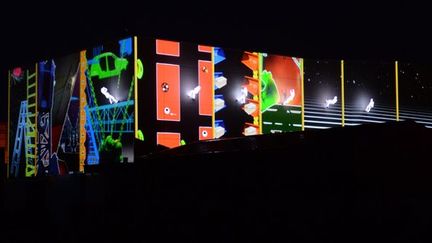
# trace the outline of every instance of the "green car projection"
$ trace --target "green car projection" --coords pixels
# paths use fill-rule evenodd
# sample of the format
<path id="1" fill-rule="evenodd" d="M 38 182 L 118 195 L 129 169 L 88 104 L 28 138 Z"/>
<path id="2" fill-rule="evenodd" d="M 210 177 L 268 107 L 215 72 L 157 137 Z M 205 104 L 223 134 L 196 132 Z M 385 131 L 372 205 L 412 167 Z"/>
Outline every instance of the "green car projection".
<path id="1" fill-rule="evenodd" d="M 108 52 L 106 52 L 94 57 L 94 58 L 90 67 L 90 76 L 92 77 L 96 76 L 100 79 L 108 78 L 110 77 L 119 76 L 122 70 L 126 70 L 128 63 L 127 59 L 117 57 L 114 53 Z"/>

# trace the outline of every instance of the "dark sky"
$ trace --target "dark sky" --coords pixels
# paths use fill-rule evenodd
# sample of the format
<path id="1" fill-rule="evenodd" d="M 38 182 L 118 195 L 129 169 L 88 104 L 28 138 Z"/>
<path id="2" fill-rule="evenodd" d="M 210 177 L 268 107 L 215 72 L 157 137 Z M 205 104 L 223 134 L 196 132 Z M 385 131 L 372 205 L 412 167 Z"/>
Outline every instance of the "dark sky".
<path id="1" fill-rule="evenodd" d="M 136 34 L 140 36 L 174 39 L 248 50 L 255 50 L 308 58 L 391 60 L 395 59 L 428 62 L 431 53 L 429 25 L 432 21 L 427 6 L 397 4 L 397 7 L 364 2 L 356 4 L 348 1 L 344 4 L 337 4 L 326 1 L 317 4 L 311 1 L 286 1 L 282 4 L 270 1 L 264 1 L 258 6 L 249 2 L 235 2 L 245 7 L 232 6 L 234 1 L 221 1 L 194 3 L 183 1 L 168 2 L 164 1 L 155 1 L 151 5 L 144 1 L 137 3 L 124 0 L 114 4 L 110 1 L 96 2 L 78 0 L 65 2 L 47 3 L 38 2 L 29 4 L 21 1 L 2 2 L 0 8 L 0 26 L 2 41 L 0 72 L 1 107 L 0 120 L 6 120 L 7 94 L 7 70 L 16 65 L 34 62 L 38 60 L 65 55 L 102 42 Z"/>

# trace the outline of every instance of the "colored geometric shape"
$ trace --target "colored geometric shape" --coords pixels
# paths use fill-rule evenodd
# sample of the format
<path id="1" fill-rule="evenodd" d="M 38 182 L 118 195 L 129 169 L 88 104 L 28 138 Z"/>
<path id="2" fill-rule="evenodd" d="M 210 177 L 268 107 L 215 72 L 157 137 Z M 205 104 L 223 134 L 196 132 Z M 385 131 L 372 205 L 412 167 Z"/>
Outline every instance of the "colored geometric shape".
<path id="1" fill-rule="evenodd" d="M 259 80 L 251 77 L 245 76 L 245 78 L 247 81 L 245 85 L 242 85 L 247 88 L 248 92 L 252 94 L 254 96 L 258 95 L 259 91 Z"/>
<path id="2" fill-rule="evenodd" d="M 218 76 L 220 77 L 215 78 L 215 88 L 218 89 L 222 88 L 222 87 L 226 86 L 227 82 L 227 79 L 223 76 Z"/>
<path id="3" fill-rule="evenodd" d="M 201 88 L 199 94 L 199 114 L 201 115 L 212 116 L 213 112 L 212 102 L 213 96 L 213 82 L 212 77 L 213 67 L 212 62 L 199 60 L 198 63 L 198 77 L 199 85 Z"/>
<path id="4" fill-rule="evenodd" d="M 212 127 L 200 126 L 199 127 L 199 140 L 203 140 L 212 139 L 213 137 L 213 129 Z"/>
<path id="5" fill-rule="evenodd" d="M 244 52 L 241 63 L 242 62 L 245 65 L 250 69 L 253 71 L 257 71 L 259 67 L 258 62 L 258 55 L 257 53 L 245 52 Z"/>
<path id="6" fill-rule="evenodd" d="M 246 123 L 245 126 L 243 134 L 246 136 L 256 135 L 259 134 L 259 127 L 255 125 L 248 123 Z"/>
<path id="7" fill-rule="evenodd" d="M 180 121 L 180 66 L 171 64 L 161 63 L 156 63 L 156 101 L 157 105 L 156 107 L 158 120 L 173 121 Z"/>
<path id="8" fill-rule="evenodd" d="M 211 46 L 199 45 L 198 46 L 198 51 L 201 52 L 211 53 L 212 52 L 212 48 Z"/>
<path id="9" fill-rule="evenodd" d="M 180 146 L 181 133 L 161 132 L 157 132 L 157 144 L 165 146 L 169 148 L 172 148 Z"/>
<path id="10" fill-rule="evenodd" d="M 156 42 L 156 54 L 161 55 L 174 56 L 179 57 L 180 55 L 180 43 L 178 42 L 173 41 L 161 40 L 157 39 Z"/>
<path id="11" fill-rule="evenodd" d="M 214 106 L 215 112 L 217 112 L 224 108 L 225 106 L 225 102 L 223 98 L 223 95 L 215 95 Z"/>
<path id="12" fill-rule="evenodd" d="M 254 117 L 258 117 L 259 115 L 259 106 L 258 101 L 253 100 L 251 99 L 247 99 L 246 103 L 243 107 L 243 109 L 247 114 L 252 116 Z"/>
<path id="13" fill-rule="evenodd" d="M 132 38 L 128 38 L 119 41 L 120 49 L 120 56 L 123 57 L 128 56 L 132 54 Z"/>
<path id="14" fill-rule="evenodd" d="M 221 62 L 226 59 L 225 54 L 222 48 L 216 47 L 214 47 L 214 63 L 215 65 Z"/>

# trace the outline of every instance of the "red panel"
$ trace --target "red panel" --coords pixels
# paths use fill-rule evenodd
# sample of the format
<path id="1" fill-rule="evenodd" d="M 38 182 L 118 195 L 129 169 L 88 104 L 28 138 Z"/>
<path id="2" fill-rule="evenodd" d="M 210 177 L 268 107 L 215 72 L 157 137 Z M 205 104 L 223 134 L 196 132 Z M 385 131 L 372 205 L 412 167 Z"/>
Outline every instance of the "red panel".
<path id="1" fill-rule="evenodd" d="M 212 47 L 210 46 L 199 45 L 198 47 L 198 51 L 203 52 L 212 53 Z"/>
<path id="2" fill-rule="evenodd" d="M 180 57 L 180 43 L 178 42 L 162 40 L 158 40 L 157 38 L 156 43 L 156 53 L 160 55 L 164 55 Z"/>
<path id="3" fill-rule="evenodd" d="M 157 120 L 180 121 L 180 66 L 171 64 L 160 63 L 156 63 L 156 86 Z"/>
<path id="4" fill-rule="evenodd" d="M 199 114 L 201 115 L 212 116 L 213 111 L 212 106 L 213 108 L 213 89 L 212 91 L 213 81 L 212 77 L 213 75 L 213 66 L 211 61 L 205 61 L 199 60 L 198 74 L 199 84 L 201 88 L 200 92 L 199 93 Z"/>
<path id="5" fill-rule="evenodd" d="M 179 133 L 160 132 L 159 132 L 157 134 L 157 144 L 159 144 L 167 147 L 172 148 L 180 146 L 180 142 L 181 134 Z"/>
<path id="6" fill-rule="evenodd" d="M 208 127 L 200 126 L 199 129 L 199 140 L 202 140 L 213 139 L 213 129 L 212 127 Z"/>

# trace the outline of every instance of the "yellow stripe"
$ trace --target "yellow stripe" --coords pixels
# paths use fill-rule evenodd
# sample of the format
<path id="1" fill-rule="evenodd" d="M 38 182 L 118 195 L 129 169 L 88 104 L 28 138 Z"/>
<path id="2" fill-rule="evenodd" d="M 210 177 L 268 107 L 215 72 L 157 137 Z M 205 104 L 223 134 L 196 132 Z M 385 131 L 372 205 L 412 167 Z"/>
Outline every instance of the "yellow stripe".
<path id="1" fill-rule="evenodd" d="M 212 138 L 214 139 L 216 135 L 215 132 L 215 106 L 214 102 L 215 94 L 214 84 L 215 86 L 214 79 L 214 73 L 215 69 L 214 60 L 214 47 L 211 47 L 211 56 L 212 74 L 212 100 L 211 98 L 212 106 L 212 130 L 213 136 Z"/>
<path id="2" fill-rule="evenodd" d="M 301 123 L 302 131 L 304 131 L 305 130 L 304 125 L 304 60 L 302 57 L 300 60 L 301 84 Z"/>
<path id="3" fill-rule="evenodd" d="M 34 163 L 35 169 L 34 176 L 38 175 L 37 174 L 37 162 L 38 156 L 37 152 L 38 140 L 38 129 L 37 131 L 38 121 L 37 117 L 38 111 L 37 103 L 38 101 L 38 64 L 36 61 L 35 66 L 35 112 L 36 114 L 34 122 L 36 136 L 35 141 L 35 148 L 34 153 L 36 158 L 35 159 Z"/>
<path id="4" fill-rule="evenodd" d="M 258 96 L 259 114 L 259 134 L 263 134 L 262 129 L 262 125 L 263 121 L 262 120 L 262 113 L 261 108 L 262 104 L 261 93 L 261 78 L 263 66 L 263 58 L 262 53 L 258 53 Z"/>
<path id="5" fill-rule="evenodd" d="M 342 115 L 341 113 L 342 127 L 346 126 L 345 125 L 345 111 L 344 107 L 345 103 L 344 90 L 344 60 L 341 60 L 341 101 Z"/>
<path id="6" fill-rule="evenodd" d="M 137 72 L 137 38 L 138 37 L 134 36 L 134 114 L 134 128 L 135 138 L 138 138 L 138 91 Z"/>
<path id="7" fill-rule="evenodd" d="M 399 121 L 399 95 L 398 82 L 399 84 L 398 75 L 398 61 L 395 61 L 395 84 L 396 106 L 396 121 Z"/>

